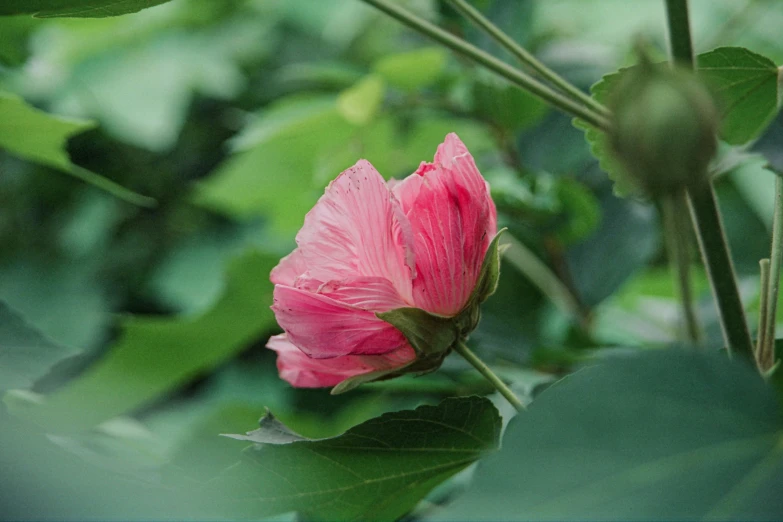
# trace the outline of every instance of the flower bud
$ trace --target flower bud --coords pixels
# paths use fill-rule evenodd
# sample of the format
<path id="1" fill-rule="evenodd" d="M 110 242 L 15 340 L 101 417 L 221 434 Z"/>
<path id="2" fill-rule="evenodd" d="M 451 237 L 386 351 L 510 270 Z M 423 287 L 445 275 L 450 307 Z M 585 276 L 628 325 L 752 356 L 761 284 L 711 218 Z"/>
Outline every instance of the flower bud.
<path id="1" fill-rule="evenodd" d="M 635 183 L 646 196 L 655 198 L 706 181 L 708 164 L 717 150 L 716 135 L 719 119 L 710 95 L 697 78 L 690 72 L 654 65 L 643 59 L 640 65 L 628 71 L 620 81 L 609 102 L 614 116 L 614 123 L 609 135 L 611 146 L 615 155 Z"/>

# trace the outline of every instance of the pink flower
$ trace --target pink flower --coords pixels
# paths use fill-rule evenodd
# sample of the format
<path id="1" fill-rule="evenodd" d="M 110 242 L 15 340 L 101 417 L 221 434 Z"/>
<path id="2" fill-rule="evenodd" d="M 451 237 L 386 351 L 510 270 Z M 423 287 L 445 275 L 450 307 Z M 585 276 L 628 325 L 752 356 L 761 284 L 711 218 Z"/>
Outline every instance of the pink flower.
<path id="1" fill-rule="evenodd" d="M 273 311 L 285 333 L 271 338 L 267 347 L 278 352 L 278 367 L 282 378 L 298 387 L 332 386 L 357 375 L 401 368 L 415 361 L 419 355 L 399 329 L 375 315 L 402 308 L 418 308 L 439 317 L 456 317 L 465 309 L 478 282 L 484 258 L 497 227 L 496 210 L 487 185 L 465 145 L 452 132 L 438 148 L 433 163 L 422 163 L 416 172 L 401 181 L 386 182 L 370 163 L 363 159 L 333 180 L 312 210 L 306 215 L 304 225 L 297 235 L 297 248 L 274 268 L 270 278 L 275 285 Z"/>

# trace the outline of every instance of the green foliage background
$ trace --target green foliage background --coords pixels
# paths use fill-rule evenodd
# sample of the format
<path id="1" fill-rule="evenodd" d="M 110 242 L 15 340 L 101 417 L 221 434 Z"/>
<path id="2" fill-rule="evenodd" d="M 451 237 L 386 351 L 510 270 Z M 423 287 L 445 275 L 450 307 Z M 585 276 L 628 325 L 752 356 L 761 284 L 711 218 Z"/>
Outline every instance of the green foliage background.
<path id="1" fill-rule="evenodd" d="M 294 247 L 293 236 L 330 179 L 363 157 L 387 177 L 404 177 L 432 156 L 447 132 L 458 132 L 491 185 L 503 225 L 566 282 L 590 327 L 552 305 L 511 263 L 503 263 L 499 290 L 486 304 L 470 345 L 529 399 L 542 387 L 589 360 L 674 344 L 679 338 L 678 306 L 664 256 L 656 208 L 644 202 L 618 198 L 580 130 L 566 117 L 353 0 L 183 0 L 116 3 L 112 12 L 99 0 L 83 3 L 103 16 L 141 12 L 106 18 L 73 18 L 72 2 L 10 2 L 1 8 L 0 29 L 0 389 L 0 503 L 7 518 L 161 518 L 267 516 L 305 508 L 284 501 L 269 509 L 229 494 L 211 496 L 208 508 L 197 497 L 236 481 L 253 481 L 252 455 L 242 455 L 242 443 L 217 435 L 250 431 L 268 406 L 287 425 L 310 438 L 331 437 L 380 414 L 437 403 L 445 397 L 489 394 L 486 384 L 461 361 L 448 358 L 439 373 L 373 384 L 334 398 L 325 390 L 293 390 L 277 378 L 273 354 L 262 347 L 278 331 L 271 310 L 270 268 Z M 664 3 L 651 0 L 481 0 L 474 3 L 551 67 L 585 90 L 604 76 L 632 63 L 632 38 L 641 33 L 665 56 Z M 734 109 L 728 142 L 760 138 L 746 151 L 724 145 L 716 187 L 752 325 L 758 302 L 757 260 L 767 256 L 774 179 L 765 162 L 783 170 L 783 122 L 779 116 L 767 127 L 748 128 Z M 770 60 L 758 84 L 775 94 L 769 75 L 783 60 L 783 7 L 772 0 L 757 0 L 741 12 L 734 0 L 693 0 L 695 47 L 700 54 L 719 46 L 746 46 Z M 436 480 L 428 475 L 395 507 L 375 516 L 397 518 L 429 493 L 413 512 L 423 518 L 467 484 L 469 470 L 431 492 L 438 483 L 470 462 L 461 460 Z M 512 59 L 437 1 L 411 0 L 404 4 L 499 56 Z M 709 345 L 720 346 L 722 339 L 706 281 L 696 267 L 701 312 Z M 552 400 L 565 423 L 578 396 L 566 380 Z M 613 517 L 576 494 L 571 516 Z M 331 506 L 308 516 L 362 519 L 369 512 Z M 498 434 L 491 412 L 470 425 L 488 441 Z M 748 429 L 761 437 L 780 428 L 777 416 L 770 427 L 757 418 Z M 621 388 L 637 381 L 622 367 L 612 374 Z M 742 371 L 717 365 L 728 381 L 749 379 Z M 486 473 L 474 495 L 499 491 Z M 511 507 L 545 518 L 550 511 L 532 509 L 522 499 Z M 566 445 L 573 443 L 568 425 L 553 425 Z M 762 120 L 776 110 L 766 103 L 752 108 Z M 486 494 L 473 503 L 482 510 L 497 500 Z M 539 490 L 557 479 L 541 470 Z M 595 423 L 621 422 L 600 410 Z M 608 391 L 602 405 L 624 405 Z M 550 436 L 525 432 L 528 441 Z M 470 459 L 494 446 L 487 442 Z"/>

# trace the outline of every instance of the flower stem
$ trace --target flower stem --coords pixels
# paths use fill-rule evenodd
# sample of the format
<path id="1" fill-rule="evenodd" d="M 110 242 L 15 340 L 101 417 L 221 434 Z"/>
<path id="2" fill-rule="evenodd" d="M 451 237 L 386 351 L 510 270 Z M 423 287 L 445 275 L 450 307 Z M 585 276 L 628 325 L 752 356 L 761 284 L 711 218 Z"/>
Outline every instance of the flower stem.
<path id="1" fill-rule="evenodd" d="M 711 185 L 706 181 L 698 186 L 689 188 L 689 200 L 692 219 L 696 227 L 698 241 L 708 276 L 718 308 L 725 341 L 730 352 L 736 351 L 752 359 L 754 350 L 748 328 L 743 306 L 738 289 L 733 266 L 716 201 Z"/>
<path id="2" fill-rule="evenodd" d="M 431 38 L 445 46 L 496 73 L 518 87 L 531 93 L 554 107 L 581 119 L 598 129 L 607 130 L 610 124 L 607 118 L 570 99 L 529 75 L 496 58 L 482 50 L 427 21 L 394 3 L 387 0 L 361 0 L 375 7 L 413 29 Z"/>
<path id="3" fill-rule="evenodd" d="M 580 102 L 601 116 L 609 117 L 609 112 L 604 106 L 569 82 L 541 62 L 534 56 L 510 37 L 479 11 L 464 0 L 448 0 L 456 10 L 485 32 L 513 55 L 521 62 L 537 72 L 541 77 L 550 82 L 558 89 L 576 101 Z"/>
<path id="4" fill-rule="evenodd" d="M 772 230 L 772 243 L 769 264 L 768 285 L 765 293 L 762 287 L 762 295 L 766 300 L 766 317 L 764 321 L 765 331 L 759 333 L 759 338 L 764 338 L 764 344 L 761 352 L 764 356 L 765 367 L 763 371 L 769 370 L 775 364 L 775 353 L 776 319 L 777 305 L 780 282 L 781 259 L 783 258 L 783 179 L 778 175 L 776 181 L 775 207 Z M 761 309 L 765 308 L 763 301 Z"/>
<path id="5" fill-rule="evenodd" d="M 526 408 L 523 403 L 505 383 L 471 350 L 468 347 L 464 342 L 460 340 L 454 346 L 454 350 L 464 358 L 496 388 L 499 393 L 505 397 L 508 401 L 518 412 L 522 411 Z"/>
<path id="6" fill-rule="evenodd" d="M 699 344 L 701 338 L 697 315 L 695 309 L 691 285 L 690 270 L 689 239 L 686 233 L 687 208 L 684 193 L 679 192 L 665 198 L 661 202 L 661 210 L 663 215 L 664 231 L 667 247 L 669 260 L 676 277 L 688 341 L 695 345 Z"/>
<path id="7" fill-rule="evenodd" d="M 770 259 L 762 259 L 759 261 L 760 269 L 760 300 L 759 321 L 755 351 L 755 355 L 757 366 L 760 372 L 764 373 L 767 368 L 768 370 L 766 348 L 768 345 L 767 337 L 768 333 L 768 329 L 767 325 L 768 317 L 770 278 Z"/>
<path id="8" fill-rule="evenodd" d="M 671 53 L 675 61 L 686 67 L 693 69 L 695 65 L 691 36 L 688 7 L 688 0 L 666 0 L 667 18 L 669 29 L 669 38 L 671 46 Z"/>
<path id="9" fill-rule="evenodd" d="M 688 190 L 688 199 L 699 245 L 719 312 L 723 332 L 729 352 L 735 350 L 747 357 L 753 359 L 754 350 L 736 280 L 735 274 L 715 196 L 709 180 L 692 185 Z M 666 0 L 667 18 L 673 61 L 689 68 L 694 69 L 694 61 L 687 0 Z"/>

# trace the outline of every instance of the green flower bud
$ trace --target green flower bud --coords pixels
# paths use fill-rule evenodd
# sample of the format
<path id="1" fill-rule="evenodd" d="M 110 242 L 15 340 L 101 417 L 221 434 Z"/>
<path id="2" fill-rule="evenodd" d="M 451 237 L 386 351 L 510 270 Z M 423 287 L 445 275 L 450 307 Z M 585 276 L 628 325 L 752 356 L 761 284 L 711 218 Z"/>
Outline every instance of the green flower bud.
<path id="1" fill-rule="evenodd" d="M 707 167 L 717 148 L 716 135 L 719 119 L 710 95 L 698 79 L 690 72 L 652 64 L 644 59 L 640 65 L 628 71 L 620 81 L 610 100 L 614 123 L 609 135 L 611 145 L 616 157 L 645 195 L 656 198 L 705 181 L 707 177 Z"/>

